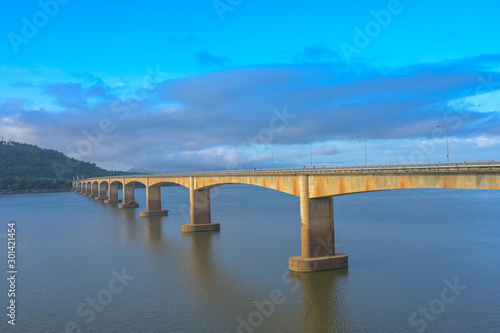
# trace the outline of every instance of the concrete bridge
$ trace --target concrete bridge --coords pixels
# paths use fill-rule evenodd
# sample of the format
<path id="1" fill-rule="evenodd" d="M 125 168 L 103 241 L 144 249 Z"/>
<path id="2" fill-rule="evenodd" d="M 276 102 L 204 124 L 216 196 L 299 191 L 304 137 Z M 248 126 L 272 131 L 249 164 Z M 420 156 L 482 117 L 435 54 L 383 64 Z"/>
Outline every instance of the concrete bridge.
<path id="1" fill-rule="evenodd" d="M 169 210 L 161 210 L 161 185 L 174 184 L 184 186 L 190 190 L 190 223 L 181 226 L 183 232 L 220 231 L 220 224 L 211 221 L 210 197 L 210 188 L 228 184 L 248 184 L 272 189 L 300 197 L 301 225 L 301 255 L 289 258 L 289 270 L 301 272 L 346 268 L 348 264 L 348 255 L 335 252 L 333 197 L 338 196 L 365 192 L 402 189 L 430 189 L 434 188 L 453 189 L 473 189 L 500 190 L 500 162 L 493 161 L 484 163 L 437 164 L 415 165 L 399 165 L 356 167 L 257 170 L 251 171 L 245 170 L 178 174 L 144 175 L 93 178 L 73 181 L 73 191 L 109 203 L 122 203 L 119 208 L 134 208 L 138 207 L 134 197 L 135 184 L 140 183 L 146 187 L 146 210 L 139 213 L 142 217 L 167 215 Z M 118 198 L 119 183 L 123 189 L 123 199 Z"/>

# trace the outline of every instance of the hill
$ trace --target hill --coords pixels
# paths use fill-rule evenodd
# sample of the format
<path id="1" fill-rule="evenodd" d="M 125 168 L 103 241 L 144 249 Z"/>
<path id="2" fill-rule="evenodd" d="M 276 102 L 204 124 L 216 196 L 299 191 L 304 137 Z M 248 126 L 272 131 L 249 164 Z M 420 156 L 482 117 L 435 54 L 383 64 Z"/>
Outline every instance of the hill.
<path id="1" fill-rule="evenodd" d="M 84 162 L 66 156 L 62 153 L 56 150 L 40 148 L 36 145 L 14 142 L 9 140 L 9 142 L 4 141 L 0 141 L 0 193 L 11 192 L 19 192 L 47 190 L 69 190 L 74 176 L 95 177 L 109 175 L 121 175 L 126 173 L 119 171 L 110 171 L 97 167 L 95 163 Z"/>

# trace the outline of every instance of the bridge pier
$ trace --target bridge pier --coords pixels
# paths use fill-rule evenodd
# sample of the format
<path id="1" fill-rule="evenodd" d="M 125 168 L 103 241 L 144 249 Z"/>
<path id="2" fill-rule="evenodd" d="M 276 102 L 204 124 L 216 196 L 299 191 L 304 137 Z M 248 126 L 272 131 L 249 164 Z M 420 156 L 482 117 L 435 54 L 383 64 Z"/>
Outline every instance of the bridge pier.
<path id="1" fill-rule="evenodd" d="M 190 177 L 190 216 L 191 224 L 184 224 L 180 227 L 182 232 L 191 232 L 214 231 L 220 231 L 220 223 L 215 223 L 211 222 L 210 188 L 195 190 L 194 177 Z"/>
<path id="2" fill-rule="evenodd" d="M 88 196 L 92 198 L 94 198 L 98 197 L 99 187 L 99 185 L 97 181 L 93 182 L 92 182 L 90 186 L 91 187 L 90 194 Z"/>
<path id="3" fill-rule="evenodd" d="M 126 183 L 124 178 L 122 182 L 123 186 L 123 204 L 119 204 L 119 208 L 135 208 L 139 207 L 138 203 L 135 200 L 134 183 L 125 185 Z"/>
<path id="4" fill-rule="evenodd" d="M 118 198 L 118 184 L 117 182 L 111 183 L 111 180 L 109 183 L 109 198 L 103 202 L 108 203 L 120 203 L 123 201 L 119 199 Z"/>
<path id="5" fill-rule="evenodd" d="M 164 216 L 168 215 L 169 210 L 161 210 L 161 186 L 151 186 L 147 185 L 146 192 L 146 198 L 147 204 L 146 211 L 141 211 L 140 214 L 141 217 L 158 216 Z"/>
<path id="6" fill-rule="evenodd" d="M 300 177 L 300 198 L 301 220 L 301 244 L 302 252 L 301 256 L 289 257 L 289 270 L 300 272 L 311 272 L 325 270 L 348 268 L 348 258 L 347 254 L 339 253 L 335 253 L 334 223 L 333 202 L 333 197 L 314 198 L 310 198 L 309 193 L 309 177 L 305 175 Z"/>
<path id="7" fill-rule="evenodd" d="M 123 204 L 117 207 L 120 208 L 135 208 L 139 207 L 139 205 L 135 200 L 134 183 L 125 185 L 125 179 L 123 179 Z"/>
<path id="8" fill-rule="evenodd" d="M 96 197 L 95 196 L 95 200 L 106 200 L 107 198 L 107 183 L 103 182 L 102 182 L 98 184 L 98 193 Z"/>

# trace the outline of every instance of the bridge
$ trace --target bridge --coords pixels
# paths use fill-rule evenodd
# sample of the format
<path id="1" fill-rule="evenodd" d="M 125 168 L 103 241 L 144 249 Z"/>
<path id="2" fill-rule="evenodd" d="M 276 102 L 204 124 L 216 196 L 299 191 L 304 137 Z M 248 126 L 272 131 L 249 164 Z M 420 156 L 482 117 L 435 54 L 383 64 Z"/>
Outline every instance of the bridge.
<path id="1" fill-rule="evenodd" d="M 215 187 L 228 184 L 248 184 L 272 189 L 300 197 L 301 227 L 301 255 L 289 257 L 289 270 L 303 272 L 348 268 L 348 254 L 335 252 L 334 218 L 334 207 L 333 198 L 337 196 L 366 192 L 401 189 L 473 189 L 500 190 L 500 162 L 489 162 L 442 164 L 370 166 L 364 167 L 351 167 L 253 170 L 244 170 L 174 174 L 137 175 L 93 178 L 74 181 L 72 191 L 109 203 L 121 203 L 119 208 L 138 208 L 134 195 L 135 184 L 139 183 L 146 187 L 146 210 L 139 213 L 142 217 L 167 215 L 169 210 L 161 210 L 161 186 L 171 184 L 176 184 L 188 188 L 190 192 L 190 224 L 181 225 L 181 232 L 220 231 L 220 224 L 211 220 L 210 190 Z M 118 198 L 119 185 L 123 188 L 122 200 Z"/>

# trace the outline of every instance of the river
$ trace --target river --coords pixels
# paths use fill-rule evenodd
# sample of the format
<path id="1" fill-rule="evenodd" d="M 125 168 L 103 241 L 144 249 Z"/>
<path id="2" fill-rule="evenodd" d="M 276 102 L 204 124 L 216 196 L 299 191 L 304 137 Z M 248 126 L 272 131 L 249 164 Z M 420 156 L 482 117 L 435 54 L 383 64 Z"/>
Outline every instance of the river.
<path id="1" fill-rule="evenodd" d="M 162 208 L 171 210 L 168 217 L 141 218 L 138 213 L 146 207 L 145 189 L 136 189 L 136 199 L 141 207 L 137 209 L 123 209 L 72 193 L 16 194 L 0 195 L 2 270 L 7 277 L 7 230 L 9 221 L 16 221 L 16 326 L 7 324 L 8 283 L 2 278 L 0 298 L 5 312 L 0 328 L 18 332 L 360 332 L 500 332 L 500 192 L 471 190 L 404 190 L 377 192 L 335 197 L 334 202 L 337 252 L 349 253 L 349 269 L 311 273 L 288 272 L 288 257 L 300 254 L 300 215 L 298 198 L 272 190 L 246 185 L 226 185 L 212 190 L 212 221 L 221 223 L 221 232 L 181 234 L 181 224 L 189 223 L 189 191 L 182 187 L 162 187 Z"/>

